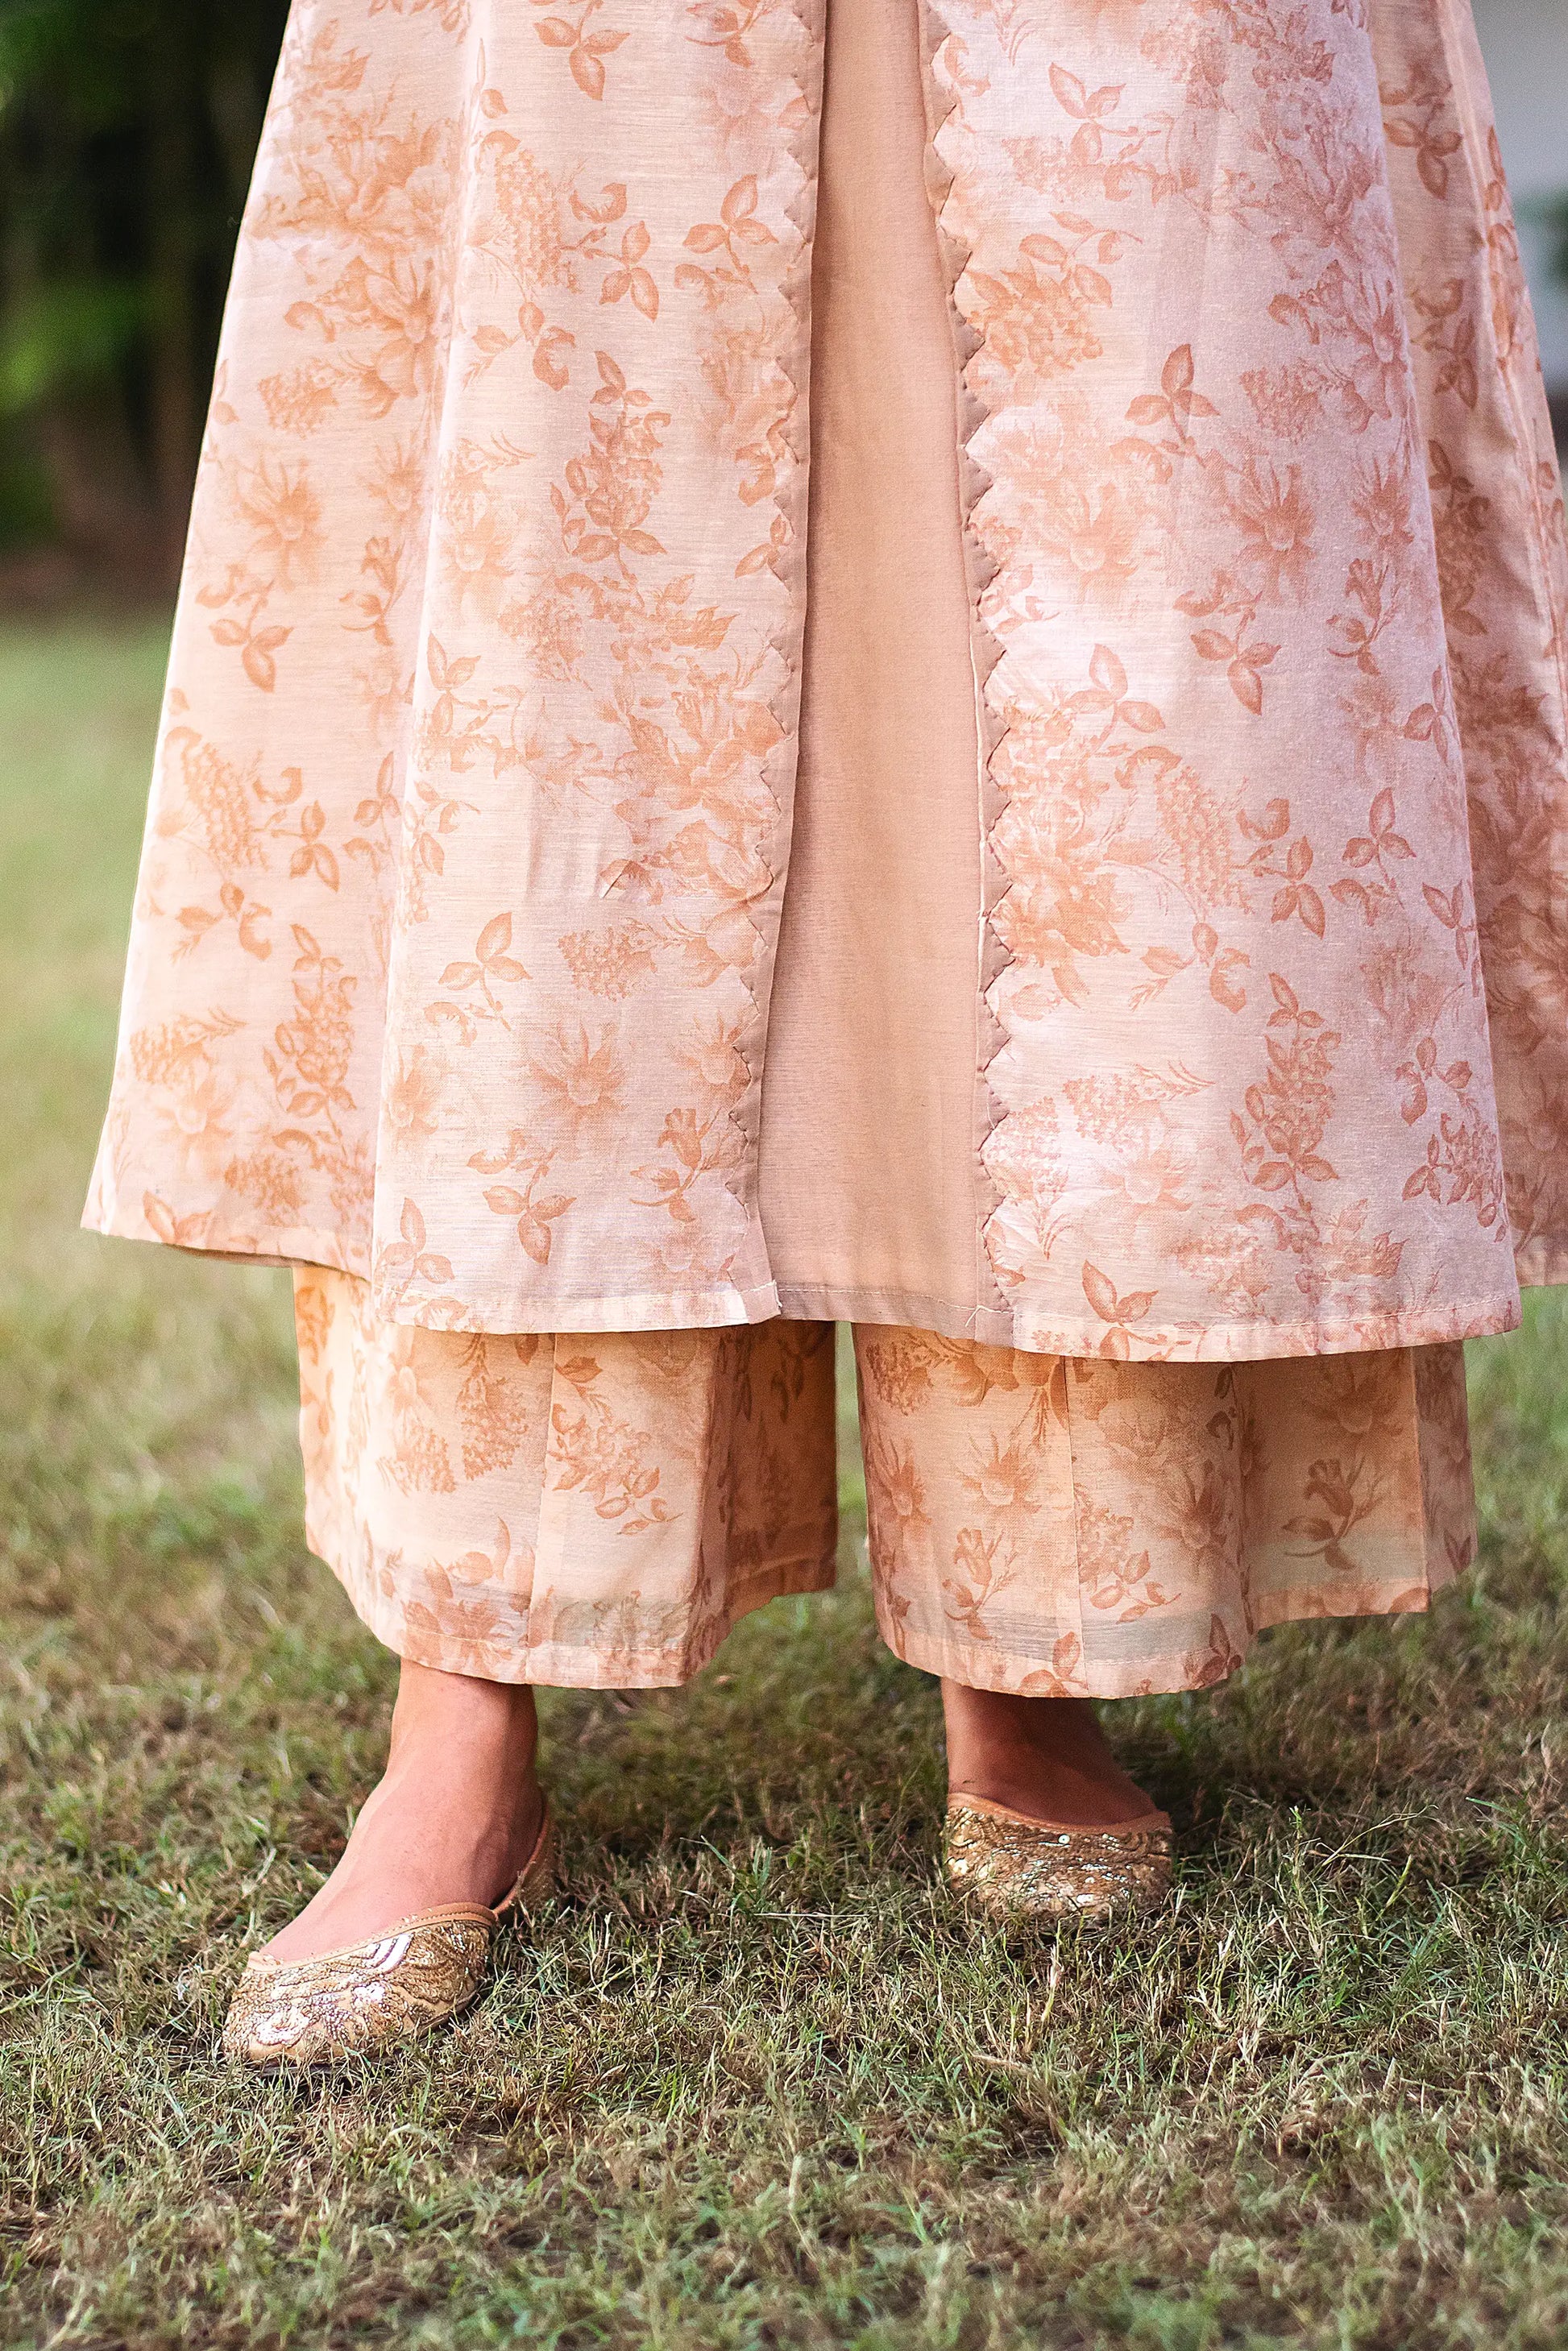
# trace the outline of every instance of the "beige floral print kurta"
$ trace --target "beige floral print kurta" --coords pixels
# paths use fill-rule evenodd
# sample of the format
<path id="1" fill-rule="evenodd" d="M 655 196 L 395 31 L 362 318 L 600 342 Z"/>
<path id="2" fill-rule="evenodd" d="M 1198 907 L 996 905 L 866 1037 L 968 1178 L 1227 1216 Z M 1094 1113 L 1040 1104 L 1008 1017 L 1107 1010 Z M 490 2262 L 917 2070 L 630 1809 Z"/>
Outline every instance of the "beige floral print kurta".
<path id="1" fill-rule="evenodd" d="M 1224 1360 L 1450 1340 L 1511 1322 L 1516 1277 L 1555 1278 L 1568 1251 L 1568 866 L 1562 510 L 1526 299 L 1466 0 L 298 0 L 242 244 L 174 651 L 112 1109 L 90 1216 L 104 1229 L 354 1270 L 391 1321 L 463 1330 L 644 1329 L 838 1313 L 1061 1353 Z M 870 29 L 845 65 L 870 104 L 822 171 L 824 45 L 851 15 Z M 836 966 L 818 837 L 855 829 L 857 968 Z M 831 1128 L 846 1058 L 897 1123 Z M 880 961 L 905 939 L 928 965 L 902 1031 Z M 845 628 L 807 646 L 813 550 Z M 822 340 L 820 510 L 810 507 L 814 307 Z M 845 728 L 894 705 L 887 725 L 845 765 Z M 855 1202 L 857 1231 L 813 1214 L 831 1190 Z M 834 262 L 812 281 L 818 197 Z M 800 975 L 842 981 L 802 1011 Z"/>
<path id="2" fill-rule="evenodd" d="M 99 1229 L 299 1266 L 313 1528 L 373 1624 L 433 1656 L 430 1592 L 495 1606 L 507 1671 L 548 1675 L 614 1616 L 626 1656 L 697 1659 L 747 1598 L 822 1580 L 821 1409 L 733 1404 L 734 1384 L 821 1355 L 820 1325 L 857 1324 L 883 1624 L 908 1656 L 1009 1687 L 1151 1687 L 1207 1676 L 1260 1623 L 1340 1606 L 1405 1605 L 1469 1553 L 1458 1340 L 1515 1321 L 1518 1281 L 1562 1279 L 1568 1258 L 1568 552 L 1534 340 L 1467 0 L 297 0 L 237 263 L 173 651 L 112 1102 L 87 1219 Z M 603 1434 L 587 1391 L 647 1447 L 671 1519 L 591 1508 L 580 1589 L 557 1588 L 537 1557 L 568 1426 Z M 508 1391 L 532 1494 L 455 1471 L 470 1376 Z M 1185 1516 L 1154 1474 L 1161 1447 L 1230 1464 Z M 1029 1437 L 1043 1483 L 1026 1509 L 988 1458 Z M 457 1419 L 405 1452 L 423 1378 Z M 1018 1532 L 1030 1511 L 1072 1539 L 1028 1570 Z M 1209 1507 L 1230 1519 L 1178 1575 L 1176 1555 Z M 570 1469 L 579 1535 L 597 1471 Z"/>

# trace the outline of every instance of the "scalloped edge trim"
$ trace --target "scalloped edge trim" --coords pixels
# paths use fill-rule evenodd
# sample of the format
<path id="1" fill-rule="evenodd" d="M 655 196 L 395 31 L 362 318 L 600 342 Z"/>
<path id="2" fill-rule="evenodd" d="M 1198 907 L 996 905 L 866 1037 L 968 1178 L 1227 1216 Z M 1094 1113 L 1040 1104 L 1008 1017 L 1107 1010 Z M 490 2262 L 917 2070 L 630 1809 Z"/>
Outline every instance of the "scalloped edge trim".
<path id="1" fill-rule="evenodd" d="M 1009 1111 L 993 1086 L 989 1072 L 1009 1039 L 993 1003 L 997 983 L 1012 961 L 993 920 L 1009 883 L 993 846 L 994 832 L 1008 801 L 998 780 L 1000 750 L 1013 722 L 991 683 L 1006 649 L 987 619 L 986 598 L 1001 568 L 987 546 L 977 517 L 995 478 L 974 454 L 974 441 L 999 410 L 977 389 L 974 363 L 985 339 L 971 322 L 958 291 L 975 253 L 956 221 L 954 192 L 958 172 L 947 135 L 961 105 L 960 89 L 947 62 L 949 49 L 963 47 L 942 0 L 917 0 L 927 112 L 926 178 L 947 292 L 955 352 L 960 524 L 970 595 L 976 718 L 978 741 L 977 815 L 981 837 L 980 942 L 977 976 L 975 1165 L 977 1200 L 976 1314 L 1011 1310 L 995 1270 L 988 1233 L 1004 1198 L 988 1165 L 987 1148 Z"/>

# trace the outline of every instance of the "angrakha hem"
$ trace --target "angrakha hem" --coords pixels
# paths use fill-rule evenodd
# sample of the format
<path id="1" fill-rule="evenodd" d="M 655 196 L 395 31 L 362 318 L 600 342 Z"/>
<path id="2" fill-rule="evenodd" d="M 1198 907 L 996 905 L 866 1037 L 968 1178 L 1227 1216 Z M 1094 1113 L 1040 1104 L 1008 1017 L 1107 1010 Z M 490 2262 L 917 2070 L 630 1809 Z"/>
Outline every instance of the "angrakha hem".
<path id="1" fill-rule="evenodd" d="M 1512 1327 L 1522 1278 L 1560 1278 L 1568 1237 L 1568 543 L 1531 318 L 1468 0 L 993 4 L 791 0 L 716 43 L 699 7 L 616 0 L 588 88 L 528 12 L 297 0 L 240 247 L 176 630 L 112 1100 L 87 1221 L 204 1251 L 347 1266 L 400 1325 L 492 1332 L 720 1327 L 772 1313 L 862 1313 L 1044 1353 L 1201 1362 L 1435 1344 Z"/>
<path id="2" fill-rule="evenodd" d="M 1111 1355 L 1122 1361 L 1242 1363 L 1396 1350 L 1368 1348 L 1365 1326 L 1353 1322 L 1303 1322 L 1289 1325 L 1217 1324 L 1202 1332 L 1097 1326 L 1091 1334 L 1076 1322 L 1061 1326 L 926 1295 L 858 1287 L 768 1284 L 752 1290 L 612 1293 L 564 1299 L 531 1321 L 524 1310 L 468 1320 L 435 1306 L 412 1309 L 397 1318 L 405 1327 L 518 1336 L 549 1336 L 563 1331 L 605 1334 L 753 1327 L 776 1319 L 919 1328 L 946 1337 L 1030 1353 L 1066 1357 Z M 1502 1308 L 1489 1299 L 1408 1315 L 1401 1324 L 1404 1346 L 1431 1348 L 1512 1332 L 1521 1323 L 1519 1302 Z M 296 1234 L 279 1252 L 181 1246 L 183 1253 L 237 1263 L 362 1276 L 329 1236 Z M 1527 1276 L 1527 1286 L 1554 1286 L 1568 1280 L 1568 1251 L 1554 1251 Z"/>
<path id="3" fill-rule="evenodd" d="M 1474 1528 L 1461 1351 L 1455 1347 L 1234 1367 L 1056 1360 L 881 1324 L 855 1329 L 872 1583 L 881 1636 L 905 1663 L 981 1688 L 1103 1698 L 1206 1687 L 1235 1671 L 1260 1631 L 1287 1620 L 1418 1610 L 1473 1557 Z M 503 1336 L 426 1332 L 380 1321 L 368 1286 L 348 1275 L 297 1276 L 308 1537 L 378 1639 L 413 1662 L 497 1681 L 586 1687 L 668 1687 L 701 1671 L 741 1617 L 775 1598 L 830 1588 L 839 1551 L 832 1325 L 786 1320 L 720 1332 Z"/>

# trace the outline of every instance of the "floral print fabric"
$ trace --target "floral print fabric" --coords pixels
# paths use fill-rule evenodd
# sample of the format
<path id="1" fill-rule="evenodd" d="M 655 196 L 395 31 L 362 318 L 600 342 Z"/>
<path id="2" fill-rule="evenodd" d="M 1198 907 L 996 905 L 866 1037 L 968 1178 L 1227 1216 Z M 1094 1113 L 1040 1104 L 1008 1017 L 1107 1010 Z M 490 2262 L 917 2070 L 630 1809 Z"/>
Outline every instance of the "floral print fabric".
<path id="1" fill-rule="evenodd" d="M 437 1668 L 491 1679 L 574 1686 L 633 1687 L 683 1682 L 706 1663 L 737 1617 L 782 1593 L 819 1590 L 832 1582 L 837 1530 L 832 1326 L 781 1321 L 729 1330 L 623 1334 L 461 1335 L 389 1324 L 376 1318 L 367 1284 L 349 1275 L 303 1270 L 296 1275 L 308 1542 L 341 1578 L 360 1615 L 399 1655 Z"/>
<path id="2" fill-rule="evenodd" d="M 1108 9 L 978 0 L 950 6 L 935 74 L 951 106 L 937 139 L 978 420 L 969 448 L 988 477 L 970 520 L 988 566 L 992 878 L 988 1004 L 996 1019 L 989 1256 L 1025 1346 L 1082 1348 L 1085 1299 L 1107 1344 L 1126 1354 L 1248 1355 L 1460 1336 L 1505 1320 L 1511 1216 L 1535 1279 L 1563 1274 L 1563 1162 L 1552 1134 L 1568 1042 L 1556 1011 L 1564 966 L 1564 545 L 1561 497 L 1510 216 L 1467 0 L 1136 0 Z"/>
<path id="3" fill-rule="evenodd" d="M 89 1217 L 101 1229 L 338 1269 L 368 1280 L 380 1321 L 443 1332 L 636 1332 L 764 1322 L 781 1303 L 758 1196 L 769 989 L 789 869 L 809 547 L 805 498 L 812 235 L 824 49 L 852 0 L 612 0 L 589 9 L 456 0 L 297 0 L 235 277 L 175 643 L 111 1109 Z M 1516 1281 L 1563 1271 L 1568 1026 L 1562 516 L 1530 323 L 1466 0 L 878 0 L 920 47 L 921 177 L 945 269 L 981 741 L 964 792 L 986 854 L 957 947 L 977 958 L 973 1099 L 944 1182 L 970 1226 L 973 1297 L 930 1280 L 919 1322 L 1051 1355 L 1198 1363 L 1446 1342 L 1513 1320 Z"/>
<path id="4" fill-rule="evenodd" d="M 1100 1698 L 1205 1686 L 1234 1671 L 1259 1629 L 1287 1619 L 1417 1609 L 1473 1555 L 1473 1524 L 1462 1360 L 1458 1346 L 1235 1367 L 1071 1362 L 874 1324 L 857 1330 L 873 1583 L 882 1635 L 906 1662 L 980 1687 Z M 445 1333 L 379 1322 L 365 1283 L 340 1273 L 297 1275 L 308 1537 L 378 1636 L 415 1662 L 487 1678 L 576 1686 L 647 1687 L 684 1681 L 708 1661 L 736 1620 L 773 1597 L 831 1584 L 837 1536 L 832 1325 L 784 1321 L 716 1332 L 506 1336 Z"/>
<path id="5" fill-rule="evenodd" d="M 1037 1695 L 1116 1697 L 1208 1686 L 1235 1671 L 1260 1629 L 1288 1620 L 1417 1610 L 1474 1557 L 1474 1518 L 1462 1351 L 1459 1345 L 1235 1365 L 1157 1365 L 1060 1358 L 954 1342 L 930 1333 L 863 1325 L 857 1332 L 872 1563 L 883 1635 L 910 1663 L 969 1685 Z"/>

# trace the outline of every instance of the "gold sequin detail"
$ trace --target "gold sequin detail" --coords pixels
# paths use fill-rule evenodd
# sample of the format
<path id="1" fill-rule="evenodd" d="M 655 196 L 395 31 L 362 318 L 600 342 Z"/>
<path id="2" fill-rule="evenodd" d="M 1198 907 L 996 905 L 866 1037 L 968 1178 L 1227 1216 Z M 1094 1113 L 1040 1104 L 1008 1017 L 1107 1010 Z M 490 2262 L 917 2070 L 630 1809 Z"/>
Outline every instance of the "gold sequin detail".
<path id="1" fill-rule="evenodd" d="M 1154 1911 L 1168 1898 L 1173 1880 L 1172 1839 L 1168 1827 L 1156 1826 L 1127 1831 L 1071 1831 L 1035 1822 L 1003 1809 L 956 1801 L 948 1805 L 944 1842 L 946 1874 L 954 1887 L 993 1915 L 1059 1923 L 1075 1919 L 1098 1926 L 1127 1913 Z"/>
<path id="2" fill-rule="evenodd" d="M 279 1963 L 257 1955 L 249 1959 L 231 2002 L 223 2038 L 226 2056 L 253 2067 L 319 2066 L 396 2046 L 452 2018 L 471 2003 L 483 1983 L 495 1934 L 504 1913 L 528 1907 L 547 1895 L 553 1880 L 551 1824 L 548 1810 L 533 1854 L 505 1902 L 494 1910 L 472 1905 L 451 1906 L 403 1920 L 382 1936 L 301 1961 Z"/>

